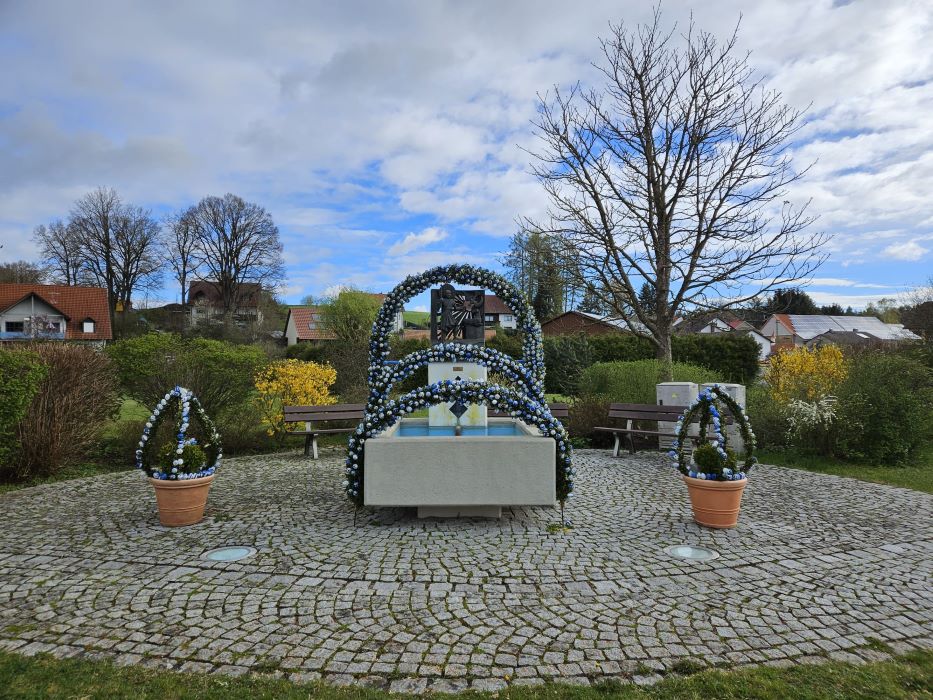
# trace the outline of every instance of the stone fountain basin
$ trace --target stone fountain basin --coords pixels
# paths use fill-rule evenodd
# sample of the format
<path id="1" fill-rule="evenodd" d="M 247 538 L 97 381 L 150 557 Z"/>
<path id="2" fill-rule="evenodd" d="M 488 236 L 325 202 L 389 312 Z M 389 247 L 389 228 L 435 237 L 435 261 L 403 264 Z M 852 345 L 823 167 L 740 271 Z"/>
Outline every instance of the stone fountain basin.
<path id="1" fill-rule="evenodd" d="M 499 516 L 503 506 L 554 506 L 556 499 L 556 446 L 554 440 L 541 434 L 536 428 L 512 418 L 489 418 L 489 434 L 441 435 L 405 434 L 428 431 L 427 419 L 404 419 L 378 436 L 367 440 L 365 450 L 364 504 L 368 506 L 414 506 L 419 508 L 419 516 Z"/>

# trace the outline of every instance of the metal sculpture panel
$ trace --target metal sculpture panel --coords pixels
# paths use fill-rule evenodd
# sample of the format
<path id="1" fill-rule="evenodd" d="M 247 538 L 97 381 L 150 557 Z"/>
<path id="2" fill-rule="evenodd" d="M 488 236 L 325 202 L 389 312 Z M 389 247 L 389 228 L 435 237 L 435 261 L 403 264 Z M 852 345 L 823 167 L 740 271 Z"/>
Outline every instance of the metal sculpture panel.
<path id="1" fill-rule="evenodd" d="M 437 289 L 431 289 L 431 344 L 454 342 L 469 344 L 483 344 L 485 335 L 484 290 L 458 290 L 448 283 Z"/>

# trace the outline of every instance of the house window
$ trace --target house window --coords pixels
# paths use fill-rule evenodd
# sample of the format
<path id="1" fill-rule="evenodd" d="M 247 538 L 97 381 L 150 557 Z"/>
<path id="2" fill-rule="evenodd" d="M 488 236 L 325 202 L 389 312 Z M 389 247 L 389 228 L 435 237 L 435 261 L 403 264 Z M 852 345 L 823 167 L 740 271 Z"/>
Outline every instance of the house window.
<path id="1" fill-rule="evenodd" d="M 313 330 L 317 328 L 317 322 L 315 321 L 310 321 L 308 325 L 309 329 Z"/>
<path id="2" fill-rule="evenodd" d="M 503 315 L 501 319 L 505 322 L 510 322 L 513 320 L 511 315 Z"/>
<path id="3" fill-rule="evenodd" d="M 49 322 L 48 327 L 49 332 L 58 333 L 61 331 L 61 326 L 60 322 Z"/>
<path id="4" fill-rule="evenodd" d="M 486 314 L 485 317 L 486 322 L 494 322 L 497 320 L 496 319 L 495 315 L 490 314 Z"/>
<path id="5" fill-rule="evenodd" d="M 82 329 L 84 333 L 94 333 L 95 329 L 95 322 L 91 319 L 83 320 Z"/>
<path id="6" fill-rule="evenodd" d="M 24 333 L 24 321 L 5 321 L 5 331 L 9 333 Z"/>

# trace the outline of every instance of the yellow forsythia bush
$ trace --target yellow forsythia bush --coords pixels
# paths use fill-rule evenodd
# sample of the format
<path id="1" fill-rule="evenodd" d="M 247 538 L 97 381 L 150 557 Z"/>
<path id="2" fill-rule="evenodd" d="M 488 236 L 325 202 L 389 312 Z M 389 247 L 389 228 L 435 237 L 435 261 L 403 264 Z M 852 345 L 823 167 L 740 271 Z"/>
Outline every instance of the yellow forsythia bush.
<path id="1" fill-rule="evenodd" d="M 258 393 L 258 403 L 269 435 L 277 435 L 281 437 L 288 431 L 284 421 L 283 406 L 336 404 L 336 398 L 330 394 L 330 388 L 336 380 L 336 372 L 330 365 L 301 361 L 294 358 L 273 362 L 258 372 L 255 377 L 255 386 Z"/>
<path id="2" fill-rule="evenodd" d="M 833 395 L 836 389 L 847 375 L 846 361 L 840 349 L 833 345 L 827 345 L 811 350 L 801 347 L 779 352 L 771 356 L 765 376 L 773 398 L 779 403 L 786 404 L 795 399 L 810 402 L 814 402 L 825 396 Z"/>

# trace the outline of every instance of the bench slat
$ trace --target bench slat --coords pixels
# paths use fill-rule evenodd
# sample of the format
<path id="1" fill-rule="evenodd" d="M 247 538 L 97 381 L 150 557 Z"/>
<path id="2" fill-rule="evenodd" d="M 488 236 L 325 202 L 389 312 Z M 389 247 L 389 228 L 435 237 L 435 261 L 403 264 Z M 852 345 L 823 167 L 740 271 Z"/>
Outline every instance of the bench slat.
<path id="1" fill-rule="evenodd" d="M 335 428 L 323 429 L 299 430 L 287 431 L 287 435 L 314 435 L 338 433 L 347 433 L 355 431 L 357 429 L 355 428 Z"/>
<path id="2" fill-rule="evenodd" d="M 361 419 L 365 413 L 356 411 L 342 411 L 338 412 L 306 412 L 285 414 L 285 421 L 321 420 L 332 420 L 355 419 Z"/>
<path id="3" fill-rule="evenodd" d="M 365 404 L 332 404 L 328 405 L 296 406 L 285 406 L 283 410 L 286 415 L 293 413 L 322 412 L 341 411 L 353 411 L 362 412 L 365 408 Z"/>

